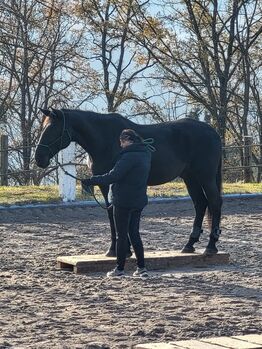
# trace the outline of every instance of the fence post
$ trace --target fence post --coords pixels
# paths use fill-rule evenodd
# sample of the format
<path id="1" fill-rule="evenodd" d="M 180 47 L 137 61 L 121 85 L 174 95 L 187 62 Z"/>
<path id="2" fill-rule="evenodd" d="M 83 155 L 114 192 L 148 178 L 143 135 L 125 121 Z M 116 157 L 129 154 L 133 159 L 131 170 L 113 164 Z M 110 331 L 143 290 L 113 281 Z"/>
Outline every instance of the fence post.
<path id="1" fill-rule="evenodd" d="M 3 186 L 7 186 L 8 184 L 8 136 L 3 134 L 1 134 L 0 137 L 0 174 L 1 172 L 0 179 L 0 185 Z"/>
<path id="2" fill-rule="evenodd" d="M 252 161 L 252 137 L 250 136 L 244 136 L 244 167 L 245 165 L 244 172 L 244 182 L 247 183 L 252 182 L 253 180 L 253 174 L 251 165 Z"/>
<path id="3" fill-rule="evenodd" d="M 71 201 L 75 200 L 76 196 L 76 179 L 73 178 L 65 174 L 61 168 L 60 167 L 58 171 L 59 187 L 59 192 L 60 196 L 64 202 Z M 76 161 L 75 160 L 75 143 L 71 142 L 69 146 L 61 151 L 60 151 L 58 155 L 59 161 L 61 164 L 65 164 Z M 76 176 L 76 169 L 75 165 L 70 164 L 63 167 L 66 171 L 74 176 Z"/>

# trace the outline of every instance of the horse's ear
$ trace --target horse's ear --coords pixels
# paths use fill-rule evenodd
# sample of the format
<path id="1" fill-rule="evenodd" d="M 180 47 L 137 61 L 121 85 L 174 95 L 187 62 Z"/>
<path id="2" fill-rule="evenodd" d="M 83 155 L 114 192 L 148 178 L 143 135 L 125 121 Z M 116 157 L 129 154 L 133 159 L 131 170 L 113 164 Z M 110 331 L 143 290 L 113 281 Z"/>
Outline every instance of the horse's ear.
<path id="1" fill-rule="evenodd" d="M 45 109 L 39 108 L 40 111 L 46 116 L 50 116 L 51 111 L 47 109 Z"/>
<path id="2" fill-rule="evenodd" d="M 57 118 L 61 117 L 61 111 L 57 109 L 51 107 L 52 111 L 52 113 L 51 111 L 52 116 L 59 117 Z"/>
<path id="3" fill-rule="evenodd" d="M 53 108 L 51 108 L 52 110 L 51 112 L 49 109 L 45 109 L 39 108 L 42 113 L 46 116 L 48 116 L 52 118 L 53 116 L 53 118 L 57 116 L 57 114 Z"/>

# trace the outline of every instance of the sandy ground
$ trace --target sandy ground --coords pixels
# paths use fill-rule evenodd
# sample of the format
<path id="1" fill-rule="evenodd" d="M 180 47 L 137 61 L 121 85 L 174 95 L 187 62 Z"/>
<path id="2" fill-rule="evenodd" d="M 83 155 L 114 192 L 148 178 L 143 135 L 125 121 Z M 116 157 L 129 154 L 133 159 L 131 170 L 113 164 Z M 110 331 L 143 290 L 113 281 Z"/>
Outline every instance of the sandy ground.
<path id="1" fill-rule="evenodd" d="M 262 333 L 262 197 L 247 199 L 224 199 L 222 226 L 223 232 L 219 249 L 230 253 L 232 262 L 229 266 L 200 269 L 185 269 L 162 273 L 156 273 L 147 280 L 137 280 L 132 278 L 108 279 L 104 274 L 86 275 L 78 275 L 56 269 L 56 257 L 60 255 L 72 255 L 90 253 L 102 253 L 107 249 L 109 242 L 109 228 L 105 212 L 99 208 L 57 208 L 4 210 L 0 211 L 1 233 L 0 240 L 0 348 L 87 348 L 91 349 L 114 348 L 131 348 L 134 344 L 226 335 L 236 335 L 252 333 Z M 160 250 L 181 249 L 188 237 L 193 218 L 192 204 L 189 200 L 164 204 L 151 204 L 145 209 L 141 226 L 142 236 L 146 250 Z M 209 237 L 206 231 L 198 248 L 204 248 Z"/>

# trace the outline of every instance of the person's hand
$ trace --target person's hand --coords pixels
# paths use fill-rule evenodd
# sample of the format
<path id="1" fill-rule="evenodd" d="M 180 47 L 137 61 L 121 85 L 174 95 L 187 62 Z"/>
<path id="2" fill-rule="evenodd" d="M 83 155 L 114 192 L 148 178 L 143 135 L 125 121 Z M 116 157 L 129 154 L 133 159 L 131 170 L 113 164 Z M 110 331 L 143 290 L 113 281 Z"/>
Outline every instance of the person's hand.
<path id="1" fill-rule="evenodd" d="M 81 180 L 82 189 L 87 192 L 91 192 L 90 191 L 89 187 L 93 184 L 91 184 L 91 180 L 89 179 L 83 179 L 85 180 Z"/>

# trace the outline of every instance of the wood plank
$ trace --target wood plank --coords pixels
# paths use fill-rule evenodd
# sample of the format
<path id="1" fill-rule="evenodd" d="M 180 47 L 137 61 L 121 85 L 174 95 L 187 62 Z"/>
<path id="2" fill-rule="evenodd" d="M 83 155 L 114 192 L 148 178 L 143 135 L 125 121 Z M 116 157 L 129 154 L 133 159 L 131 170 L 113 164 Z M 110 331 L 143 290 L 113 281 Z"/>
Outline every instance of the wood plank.
<path id="1" fill-rule="evenodd" d="M 251 335 L 246 335 L 227 337 L 202 338 L 198 340 L 192 340 L 174 341 L 167 343 L 154 343 L 140 344 L 133 347 L 136 349 L 175 349 L 173 348 L 182 349 L 262 349 L 262 334 L 249 334 Z"/>
<path id="2" fill-rule="evenodd" d="M 238 339 L 249 342 L 255 344 L 260 344 L 262 349 L 262 334 L 249 334 L 247 335 L 242 335 L 236 336 L 232 336 L 232 338 Z"/>
<path id="3" fill-rule="evenodd" d="M 219 345 L 224 346 L 227 348 L 234 349 L 261 349 L 261 345 L 259 344 L 255 344 L 245 341 L 238 339 L 237 339 L 230 337 L 219 337 L 215 338 L 201 339 L 201 341 L 207 343 L 211 344 L 215 344 Z"/>
<path id="4" fill-rule="evenodd" d="M 201 340 L 182 340 L 184 341 L 180 341 L 170 342 L 170 344 L 175 345 L 182 349 L 182 348 L 185 349 L 228 349 L 228 347 L 219 345 L 201 342 Z"/>
<path id="5" fill-rule="evenodd" d="M 134 346 L 134 349 L 183 349 L 183 348 L 172 345 L 168 343 L 152 343 L 148 344 L 139 344 Z"/>
<path id="6" fill-rule="evenodd" d="M 176 251 L 154 251 L 145 253 L 145 260 L 148 270 L 161 270 L 174 269 L 182 267 L 204 267 L 212 265 L 223 265 L 229 263 L 229 254 L 222 252 L 212 256 L 207 256 L 202 253 L 183 254 L 183 253 Z M 109 258 L 102 255 L 79 255 L 77 256 L 61 256 L 57 257 L 57 265 L 59 269 L 66 270 L 70 270 L 76 273 L 105 272 L 115 267 L 115 258 Z M 136 261 L 134 255 L 131 258 L 127 259 L 126 266 L 126 270 L 134 270 L 136 267 Z"/>

